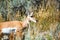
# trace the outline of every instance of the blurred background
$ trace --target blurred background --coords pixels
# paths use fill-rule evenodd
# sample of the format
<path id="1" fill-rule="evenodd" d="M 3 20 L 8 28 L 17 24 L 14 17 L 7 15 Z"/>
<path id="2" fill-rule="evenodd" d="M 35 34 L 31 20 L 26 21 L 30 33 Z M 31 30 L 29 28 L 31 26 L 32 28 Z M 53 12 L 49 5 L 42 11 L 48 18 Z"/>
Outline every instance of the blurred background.
<path id="1" fill-rule="evenodd" d="M 38 20 L 37 23 L 30 22 L 30 24 L 28 30 L 25 31 L 25 40 L 59 40 L 60 38 L 60 0 L 0 0 L 0 22 L 9 21 L 16 21 L 14 20 L 22 21 L 27 17 L 25 16 L 29 13 L 26 12 L 30 11 L 33 11 L 33 16 Z"/>

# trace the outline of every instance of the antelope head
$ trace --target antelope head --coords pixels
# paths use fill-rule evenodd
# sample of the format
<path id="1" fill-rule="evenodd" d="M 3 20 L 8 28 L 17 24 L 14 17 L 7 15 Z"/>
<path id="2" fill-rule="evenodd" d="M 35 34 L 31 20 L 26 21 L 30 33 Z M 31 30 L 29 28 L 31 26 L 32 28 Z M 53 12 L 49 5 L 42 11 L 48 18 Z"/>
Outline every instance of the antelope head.
<path id="1" fill-rule="evenodd" d="M 28 22 L 31 21 L 35 23 L 36 23 L 35 17 L 34 19 L 33 16 L 33 12 L 31 12 L 29 16 L 29 13 L 27 17 Z"/>
<path id="2" fill-rule="evenodd" d="M 29 15 L 29 12 L 25 21 L 24 19 L 23 25 L 26 26 L 27 26 L 27 23 L 28 25 L 30 21 L 31 21 L 35 23 L 36 23 L 35 17 L 34 19 L 33 17 L 33 13 L 32 11 Z"/>

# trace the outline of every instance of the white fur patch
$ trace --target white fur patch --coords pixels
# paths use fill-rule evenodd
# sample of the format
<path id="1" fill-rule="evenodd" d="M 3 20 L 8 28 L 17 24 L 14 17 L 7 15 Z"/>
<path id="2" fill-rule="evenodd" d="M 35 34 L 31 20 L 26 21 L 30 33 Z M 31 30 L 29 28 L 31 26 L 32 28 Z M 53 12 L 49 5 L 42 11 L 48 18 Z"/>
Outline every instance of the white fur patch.
<path id="1" fill-rule="evenodd" d="M 16 27 L 14 28 L 4 28 L 2 29 L 2 33 L 9 33 L 14 32 L 15 33 L 17 29 Z"/>

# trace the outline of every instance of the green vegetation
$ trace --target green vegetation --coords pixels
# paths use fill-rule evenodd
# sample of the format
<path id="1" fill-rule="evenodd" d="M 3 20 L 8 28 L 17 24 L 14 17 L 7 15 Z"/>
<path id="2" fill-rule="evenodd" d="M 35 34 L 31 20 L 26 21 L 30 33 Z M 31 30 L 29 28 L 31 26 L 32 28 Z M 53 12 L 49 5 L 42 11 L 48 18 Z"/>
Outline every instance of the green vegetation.
<path id="1" fill-rule="evenodd" d="M 25 36 L 25 40 L 43 40 L 43 39 L 47 39 L 47 40 L 56 40 L 58 36 L 57 36 L 60 30 L 59 30 L 60 28 L 59 27 L 60 27 L 59 25 L 60 25 L 60 8 L 59 9 L 60 1 L 59 0 L 0 0 L 0 22 L 4 22 L 4 21 L 13 21 L 13 20 L 18 20 L 18 21 L 21 21 L 24 20 L 26 18 L 26 16 L 28 13 L 25 13 L 29 11 L 33 11 L 34 14 L 33 14 L 34 16 L 38 20 L 37 23 L 30 22 L 30 28 L 26 31 L 27 32 Z M 45 32 L 45 31 L 47 32 L 47 31 L 49 32 L 48 34 L 40 35 L 41 32 Z M 43 38 L 45 36 L 45 38 Z M 29 34 L 27 35 L 27 34 Z M 58 28 L 59 28 L 59 29 Z M 52 36 L 51 36 L 52 35 Z"/>

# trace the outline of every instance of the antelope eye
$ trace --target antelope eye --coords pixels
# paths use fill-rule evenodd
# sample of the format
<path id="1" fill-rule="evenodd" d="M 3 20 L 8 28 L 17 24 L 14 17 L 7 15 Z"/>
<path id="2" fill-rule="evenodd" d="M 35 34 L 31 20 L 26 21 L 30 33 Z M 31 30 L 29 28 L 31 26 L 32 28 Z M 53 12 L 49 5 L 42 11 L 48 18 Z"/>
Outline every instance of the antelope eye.
<path id="1" fill-rule="evenodd" d="M 33 17 L 32 15 L 31 17 Z"/>

